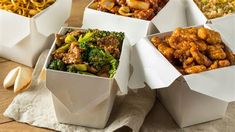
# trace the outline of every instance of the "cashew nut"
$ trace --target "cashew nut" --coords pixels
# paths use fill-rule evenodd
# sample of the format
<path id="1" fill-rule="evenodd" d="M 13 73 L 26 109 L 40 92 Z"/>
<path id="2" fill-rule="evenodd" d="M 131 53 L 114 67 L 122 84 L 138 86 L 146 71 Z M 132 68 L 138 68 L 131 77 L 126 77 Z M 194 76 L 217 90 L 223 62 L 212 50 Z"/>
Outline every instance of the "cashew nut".
<path id="1" fill-rule="evenodd" d="M 111 10 L 115 5 L 115 0 L 101 0 L 100 4 L 101 4 L 102 7 L 108 10 Z"/>
<path id="2" fill-rule="evenodd" d="M 129 13 L 130 11 L 129 7 L 125 6 L 123 6 L 119 8 L 118 13 L 124 16 L 129 16 L 133 15 L 133 13 Z"/>
<path id="3" fill-rule="evenodd" d="M 132 8 L 140 10 L 145 10 L 149 9 L 150 5 L 150 3 L 138 0 L 126 0 L 127 5 Z"/>

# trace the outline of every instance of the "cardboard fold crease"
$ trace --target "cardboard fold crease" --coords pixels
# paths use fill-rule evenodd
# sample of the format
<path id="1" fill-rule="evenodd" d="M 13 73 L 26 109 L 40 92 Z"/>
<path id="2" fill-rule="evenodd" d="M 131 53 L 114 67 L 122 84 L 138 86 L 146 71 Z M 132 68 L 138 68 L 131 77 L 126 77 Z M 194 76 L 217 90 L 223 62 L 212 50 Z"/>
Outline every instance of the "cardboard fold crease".
<path id="1" fill-rule="evenodd" d="M 113 78 L 107 78 L 95 76 L 85 75 L 77 73 L 72 73 L 61 71 L 52 70 L 47 68 L 50 62 L 51 58 L 51 54 L 55 49 L 55 41 L 53 44 L 48 55 L 45 65 L 46 69 L 46 86 L 52 92 L 55 108 L 57 114 L 57 118 L 60 122 L 74 124 L 79 125 L 83 125 L 91 127 L 96 127 L 100 128 L 104 127 L 108 119 L 110 112 L 112 108 L 113 102 L 116 95 L 116 89 L 119 88 L 119 90 L 125 94 L 127 94 L 128 90 L 129 68 L 130 47 L 129 42 L 126 37 L 123 42 L 121 54 L 117 71 Z M 101 118 L 100 122 L 98 122 L 89 118 L 91 116 L 83 116 L 88 115 L 87 111 L 92 111 L 95 113 L 89 113 L 92 115 L 99 113 L 101 115 L 95 115 Z M 69 29 L 80 29 L 73 27 L 62 27 L 58 34 L 64 34 Z M 66 112 L 69 117 L 69 119 L 65 117 L 61 113 L 62 111 Z M 90 123 L 86 122 L 90 119 Z M 81 117 L 84 121 L 79 119 Z M 94 111 L 95 108 L 98 111 Z M 73 118 L 77 117 L 78 119 Z M 63 107 L 61 106 L 63 103 Z M 102 105 L 100 104 L 105 103 Z"/>

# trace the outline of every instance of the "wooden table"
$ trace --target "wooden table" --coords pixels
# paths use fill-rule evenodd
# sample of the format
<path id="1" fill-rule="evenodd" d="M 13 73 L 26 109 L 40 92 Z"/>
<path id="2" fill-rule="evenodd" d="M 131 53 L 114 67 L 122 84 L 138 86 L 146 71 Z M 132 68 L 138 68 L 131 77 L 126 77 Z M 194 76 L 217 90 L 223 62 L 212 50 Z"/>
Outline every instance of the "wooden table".
<path id="1" fill-rule="evenodd" d="M 235 130 L 235 103 L 230 103 L 228 110 L 224 119 L 210 122 L 201 125 L 198 125 L 183 129 L 180 129 L 175 123 L 168 113 L 161 104 L 157 101 L 155 105 L 144 123 L 144 127 L 142 127 L 141 131 L 150 131 L 146 128 L 152 127 L 151 131 L 166 131 L 171 132 L 180 131 L 178 132 L 185 131 L 201 131 L 199 132 L 213 131 L 217 132 L 218 131 L 225 131 L 234 132 Z M 13 120 L 3 116 L 3 113 L 12 101 L 13 99 L 16 95 L 14 94 L 12 89 L 8 90 L 4 89 L 3 86 L 3 81 L 8 72 L 12 69 L 22 64 L 19 64 L 5 59 L 0 57 L 0 132 L 12 131 L 16 132 L 18 131 L 20 132 L 25 131 L 29 132 L 34 131 L 47 132 L 51 131 L 51 130 L 34 127 L 32 126 L 14 121 Z M 73 3 L 71 16 L 68 21 L 67 21 L 69 25 L 74 26 L 81 26 L 82 20 L 83 10 L 86 5 L 91 1 L 89 0 L 73 0 Z M 157 117 L 159 118 L 152 119 L 152 117 Z"/>

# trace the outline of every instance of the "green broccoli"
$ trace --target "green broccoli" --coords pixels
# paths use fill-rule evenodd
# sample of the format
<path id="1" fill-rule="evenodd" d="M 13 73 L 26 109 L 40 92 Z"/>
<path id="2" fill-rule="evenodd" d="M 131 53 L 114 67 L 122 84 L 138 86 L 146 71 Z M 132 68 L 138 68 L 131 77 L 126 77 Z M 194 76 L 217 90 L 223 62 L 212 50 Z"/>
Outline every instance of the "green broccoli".
<path id="1" fill-rule="evenodd" d="M 77 41 L 75 37 L 72 35 L 68 34 L 65 39 L 65 43 L 69 44 L 70 43 L 75 42 L 73 41 Z"/>
<path id="2" fill-rule="evenodd" d="M 70 45 L 71 44 L 66 44 L 62 46 L 55 50 L 52 54 L 64 53 L 65 52 L 69 49 Z"/>
<path id="3" fill-rule="evenodd" d="M 93 38 L 94 32 L 88 31 L 90 32 L 87 32 L 84 36 L 82 35 L 79 36 L 78 42 L 81 43 L 92 41 L 94 40 L 94 36 Z"/>
<path id="4" fill-rule="evenodd" d="M 56 60 L 52 60 L 51 63 L 50 63 L 48 68 L 51 69 L 55 70 L 59 70 L 64 71 L 65 70 L 65 66 L 64 62 L 58 59 L 54 59 Z"/>
<path id="5" fill-rule="evenodd" d="M 103 50 L 96 48 L 92 48 L 89 53 L 88 55 L 88 59 L 89 63 L 93 65 L 96 69 L 101 69 L 102 67 L 103 66 L 108 63 L 107 60 L 107 58 L 105 52 Z"/>
<path id="6" fill-rule="evenodd" d="M 73 71 L 75 69 L 78 71 L 87 71 L 88 67 L 88 65 L 86 64 L 73 64 L 68 66 L 67 65 L 67 69 L 69 69 Z"/>
<path id="7" fill-rule="evenodd" d="M 113 56 L 108 53 L 107 53 L 102 50 L 97 48 L 93 48 L 90 52 L 89 54 L 89 58 L 88 59 L 90 64 L 92 64 L 96 69 L 100 70 L 102 67 L 103 66 L 109 64 L 111 67 L 109 71 L 110 78 L 112 78 L 116 72 L 118 64 L 118 62 Z"/>
<path id="8" fill-rule="evenodd" d="M 122 32 L 111 32 L 110 35 L 114 36 L 119 40 L 120 44 L 122 44 L 125 37 L 125 34 Z"/>

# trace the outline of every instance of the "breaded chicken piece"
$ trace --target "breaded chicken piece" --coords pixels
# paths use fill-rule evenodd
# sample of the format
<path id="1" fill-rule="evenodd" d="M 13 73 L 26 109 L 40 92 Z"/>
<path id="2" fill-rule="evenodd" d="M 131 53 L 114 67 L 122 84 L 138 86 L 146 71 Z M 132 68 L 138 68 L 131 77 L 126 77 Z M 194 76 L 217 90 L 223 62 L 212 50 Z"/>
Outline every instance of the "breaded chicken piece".
<path id="1" fill-rule="evenodd" d="M 198 34 L 197 34 L 200 39 L 206 40 L 206 42 L 210 44 L 214 44 L 221 43 L 222 41 L 220 34 L 218 32 L 214 31 L 211 30 L 203 27 L 202 27 L 198 29 Z"/>
<path id="2" fill-rule="evenodd" d="M 171 62 L 172 62 L 173 54 L 174 54 L 174 50 L 175 49 L 171 48 L 165 44 L 163 43 L 162 43 L 158 45 L 158 50 Z"/>
<path id="3" fill-rule="evenodd" d="M 185 68 L 185 72 L 188 74 L 198 73 L 201 72 L 206 71 L 206 67 L 203 65 L 196 65 L 191 67 Z"/>
<path id="4" fill-rule="evenodd" d="M 210 59 L 214 60 L 218 60 L 225 59 L 226 58 L 226 54 L 223 49 L 213 45 L 209 45 L 211 46 L 208 46 L 207 52 Z"/>
<path id="5" fill-rule="evenodd" d="M 209 67 L 212 63 L 212 61 L 204 55 L 201 53 L 200 52 L 197 47 L 191 47 L 190 52 L 192 56 L 199 65 L 206 65 L 204 66 Z"/>

